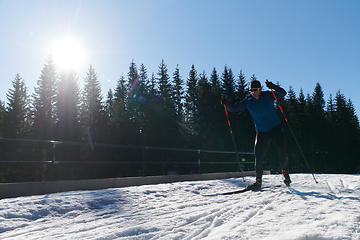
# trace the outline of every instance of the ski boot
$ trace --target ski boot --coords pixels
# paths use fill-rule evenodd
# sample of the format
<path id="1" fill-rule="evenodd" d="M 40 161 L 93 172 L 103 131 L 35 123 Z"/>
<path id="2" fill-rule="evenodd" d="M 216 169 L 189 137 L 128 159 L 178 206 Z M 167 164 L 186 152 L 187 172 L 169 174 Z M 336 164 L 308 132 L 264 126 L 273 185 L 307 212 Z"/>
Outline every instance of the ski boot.
<path id="1" fill-rule="evenodd" d="M 251 185 L 250 185 L 246 188 L 249 190 L 256 191 L 261 189 L 262 181 L 262 180 L 263 179 L 257 178 L 255 183 Z"/>
<path id="2" fill-rule="evenodd" d="M 291 182 L 289 174 L 287 171 L 283 170 L 282 176 L 285 178 L 284 182 L 286 186 L 289 186 Z"/>

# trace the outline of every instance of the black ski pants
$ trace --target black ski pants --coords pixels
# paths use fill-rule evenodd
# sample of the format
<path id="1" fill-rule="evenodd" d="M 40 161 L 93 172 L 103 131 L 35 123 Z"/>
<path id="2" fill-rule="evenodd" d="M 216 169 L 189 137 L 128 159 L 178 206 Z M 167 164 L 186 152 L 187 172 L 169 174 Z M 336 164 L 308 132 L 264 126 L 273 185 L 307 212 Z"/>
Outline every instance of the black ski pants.
<path id="1" fill-rule="evenodd" d="M 285 137 L 284 130 L 280 124 L 267 132 L 256 132 L 256 136 L 254 148 L 255 158 L 255 164 L 256 178 L 262 178 L 263 170 L 263 163 L 266 153 L 271 141 L 272 141 L 276 148 L 278 153 L 278 159 L 283 171 L 287 173 L 289 172 L 288 159 L 288 155 L 285 146 L 285 141 L 286 143 Z"/>

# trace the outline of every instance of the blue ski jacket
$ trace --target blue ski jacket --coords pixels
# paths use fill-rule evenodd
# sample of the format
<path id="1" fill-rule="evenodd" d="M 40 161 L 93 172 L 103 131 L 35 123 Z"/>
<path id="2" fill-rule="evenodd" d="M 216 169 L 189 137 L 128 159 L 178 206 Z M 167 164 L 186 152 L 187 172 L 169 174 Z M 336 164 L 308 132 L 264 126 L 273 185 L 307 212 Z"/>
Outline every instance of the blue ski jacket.
<path id="1" fill-rule="evenodd" d="M 259 99 L 256 99 L 250 94 L 241 101 L 237 103 L 233 104 L 227 104 L 226 107 L 228 111 L 232 112 L 236 112 L 241 111 L 247 108 L 252 116 L 255 126 L 256 131 L 265 132 L 269 131 L 281 123 L 277 115 L 274 107 L 274 103 L 275 99 L 271 91 L 264 91 L 260 94 Z M 286 95 L 286 91 L 282 87 L 278 87 L 274 89 L 277 99 L 282 99 Z"/>

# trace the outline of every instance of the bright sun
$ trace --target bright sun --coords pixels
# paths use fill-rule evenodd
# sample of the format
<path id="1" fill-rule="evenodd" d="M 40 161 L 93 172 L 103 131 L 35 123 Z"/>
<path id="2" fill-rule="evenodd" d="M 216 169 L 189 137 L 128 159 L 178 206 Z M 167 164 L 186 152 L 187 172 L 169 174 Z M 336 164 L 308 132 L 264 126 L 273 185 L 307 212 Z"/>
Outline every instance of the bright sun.
<path id="1" fill-rule="evenodd" d="M 54 60 L 56 64 L 60 69 L 64 70 L 71 69 L 75 69 L 81 65 L 84 60 L 85 56 L 85 53 L 83 49 L 81 44 L 79 42 L 72 38 L 67 38 L 62 40 L 61 40 L 56 43 L 53 48 L 53 54 Z"/>

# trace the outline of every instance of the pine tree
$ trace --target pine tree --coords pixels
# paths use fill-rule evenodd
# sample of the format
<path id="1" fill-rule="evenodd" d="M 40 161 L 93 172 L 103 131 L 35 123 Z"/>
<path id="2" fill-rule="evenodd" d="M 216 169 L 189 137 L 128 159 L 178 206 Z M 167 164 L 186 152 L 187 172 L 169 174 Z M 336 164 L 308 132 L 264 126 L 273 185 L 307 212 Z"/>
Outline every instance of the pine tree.
<path id="1" fill-rule="evenodd" d="M 249 91 L 247 87 L 246 77 L 242 71 L 241 69 L 240 72 L 238 76 L 237 93 L 236 97 L 236 101 L 240 101 L 244 99 L 249 93 Z"/>
<path id="2" fill-rule="evenodd" d="M 284 111 L 294 133 L 300 145 L 303 146 L 303 141 L 302 137 L 303 137 L 301 126 L 301 119 L 305 116 L 304 109 L 301 110 L 299 100 L 296 96 L 296 92 L 292 86 L 290 86 L 284 101 L 282 105 L 283 111 Z M 283 126 L 285 130 L 287 145 L 286 143 L 287 151 L 289 156 L 289 160 L 291 163 L 291 171 L 302 171 L 296 167 L 303 163 L 303 159 L 301 158 L 301 154 L 299 149 L 290 131 L 287 127 L 287 124 L 280 111 L 278 110 L 279 119 L 282 121 Z"/>
<path id="3" fill-rule="evenodd" d="M 184 106 L 185 96 L 184 85 L 184 81 L 180 75 L 180 70 L 178 64 L 173 74 L 172 84 L 173 88 L 173 100 L 175 108 L 175 119 L 178 124 L 175 135 L 176 135 L 178 139 L 177 143 L 177 147 L 183 147 L 184 145 L 184 139 L 187 134 L 187 130 L 182 127 L 185 122 L 185 111 Z"/>
<path id="4" fill-rule="evenodd" d="M 3 165 L 0 169 L 0 182 L 11 182 L 14 178 L 16 181 L 16 176 L 17 176 L 13 170 L 13 167 L 12 167 L 8 165 Z M 4 102 L 0 100 L 0 137 L 4 137 L 4 130 L 6 129 L 5 118 L 6 111 Z M 7 144 L 1 144 L 0 147 L 0 153 L 1 159 L 7 159 L 7 154 L 9 153 L 9 149 Z"/>
<path id="5" fill-rule="evenodd" d="M 184 85 L 183 80 L 180 75 L 180 70 L 178 66 L 177 64 L 177 66 L 174 73 L 173 74 L 173 87 L 174 85 L 173 93 L 173 97 L 174 101 L 177 120 L 178 121 L 182 122 L 183 118 L 183 111 L 184 113 L 183 104 L 184 96 L 183 83 Z"/>
<path id="6" fill-rule="evenodd" d="M 106 115 L 104 106 L 102 101 L 101 86 L 96 72 L 91 64 L 88 70 L 84 79 L 84 88 L 81 95 L 82 102 L 80 108 L 80 117 L 82 133 L 82 137 L 87 143 L 89 141 L 90 147 L 85 149 L 83 154 L 83 158 L 90 161 L 99 160 L 98 158 L 105 150 L 101 148 L 97 148 L 95 149 L 93 144 L 98 143 L 104 143 L 108 138 L 106 129 L 107 123 Z M 82 168 L 83 178 L 100 178 L 104 173 L 103 169 L 95 169 L 94 166 L 87 165 L 87 166 Z"/>
<path id="7" fill-rule="evenodd" d="M 305 134 L 304 131 L 306 127 L 307 121 L 307 113 L 306 115 L 307 107 L 308 103 L 307 102 L 302 88 L 301 87 L 298 98 L 299 116 L 300 114 L 299 121 L 300 127 L 299 127 L 301 130 L 299 134 L 301 134 L 300 137 L 301 138 L 303 138 Z"/>
<path id="8" fill-rule="evenodd" d="M 110 88 L 108 92 L 105 104 L 105 111 L 108 119 L 109 119 L 113 118 L 114 112 L 114 95 L 112 89 Z"/>
<path id="9" fill-rule="evenodd" d="M 168 73 L 167 65 L 165 63 L 163 59 L 159 66 L 158 71 L 158 78 L 160 93 L 160 100 L 158 106 L 158 122 L 153 130 L 157 131 L 158 137 L 157 142 L 163 146 L 174 146 L 176 141 L 172 136 L 177 128 L 176 120 L 176 116 L 175 105 L 173 99 L 171 82 Z"/>
<path id="10" fill-rule="evenodd" d="M 126 75 L 128 76 L 127 87 L 126 87 L 128 91 L 126 95 L 127 109 L 130 113 L 132 115 L 131 118 L 132 123 L 133 121 L 132 127 L 136 132 L 139 127 L 138 121 L 140 121 L 139 110 L 139 102 L 138 97 L 139 91 L 141 87 L 141 83 L 139 82 L 140 78 L 137 68 L 137 67 L 133 60 L 130 65 L 128 74 Z"/>
<path id="11" fill-rule="evenodd" d="M 325 150 L 322 143 L 325 136 L 325 123 L 326 125 L 325 118 L 325 104 L 324 95 L 320 83 L 317 83 L 314 91 L 312 97 L 311 105 L 309 109 L 309 113 L 311 117 L 309 118 L 311 133 L 311 139 L 310 141 L 312 145 L 312 158 L 315 164 L 315 171 L 319 167 L 326 164 L 326 160 L 327 159 L 323 158 Z"/>
<path id="12" fill-rule="evenodd" d="M 32 115 L 33 121 L 31 132 L 33 138 L 41 140 L 53 140 L 54 136 L 55 122 L 57 117 L 56 114 L 56 109 L 57 79 L 56 65 L 55 64 L 51 54 L 50 54 L 44 66 L 33 95 L 33 111 Z M 38 166 L 35 166 L 27 172 L 22 175 L 22 180 L 40 181 L 44 181 L 48 179 L 50 167 L 49 169 L 47 165 L 42 164 Z M 46 150 L 44 145 L 42 145 L 35 149 L 34 148 L 33 158 L 39 161 L 43 161 L 48 160 L 53 151 Z"/>
<path id="13" fill-rule="evenodd" d="M 237 151 L 252 151 L 253 145 L 253 141 L 248 141 L 254 139 L 254 126 L 253 121 L 250 114 L 247 109 L 246 109 L 238 113 L 232 113 L 231 116 L 233 121 L 232 122 L 234 133 L 234 138 L 238 144 Z M 235 93 L 235 102 L 239 102 L 245 99 L 249 94 L 248 86 L 245 74 L 240 70 L 236 84 L 237 90 Z"/>
<path id="14" fill-rule="evenodd" d="M 196 125 L 196 119 L 195 117 L 197 109 L 198 92 L 197 91 L 198 78 L 196 69 L 195 68 L 193 64 L 189 73 L 189 76 L 186 83 L 187 89 L 186 95 L 185 114 L 185 122 L 188 126 L 193 127 Z"/>
<path id="15" fill-rule="evenodd" d="M 256 74 L 253 74 L 250 79 L 250 83 L 251 82 L 255 80 L 258 80 L 256 76 L 254 75 Z"/>
<path id="16" fill-rule="evenodd" d="M 195 116 L 197 120 L 197 124 L 198 125 L 194 126 L 195 131 L 201 133 L 197 138 L 198 145 L 193 146 L 195 147 L 209 149 L 211 149 L 212 145 L 212 137 L 210 133 L 213 129 L 213 124 L 212 120 L 213 116 L 213 107 L 211 104 L 213 96 L 212 97 L 211 85 L 204 71 L 199 77 L 197 88 L 198 97 L 197 106 L 197 111 Z"/>
<path id="17" fill-rule="evenodd" d="M 83 135 L 86 140 L 89 141 L 89 134 L 94 143 L 98 142 L 100 143 L 104 141 L 106 132 L 103 128 L 106 126 L 105 117 L 104 107 L 102 101 L 101 86 L 94 68 L 90 65 L 87 75 L 84 79 L 84 89 L 82 93 L 82 103 L 80 113 Z"/>
<path id="18" fill-rule="evenodd" d="M 222 80 L 222 85 L 223 95 L 225 99 L 231 103 L 235 103 L 238 99 L 237 98 L 235 78 L 231 69 L 226 64 L 221 78 Z M 239 120 L 239 116 L 243 113 L 241 111 L 236 113 L 229 113 L 229 119 L 231 123 L 233 132 L 236 132 L 233 134 L 235 141 L 235 143 L 242 148 L 244 145 L 242 144 L 244 137 L 241 127 L 244 127 L 244 125 L 240 126 L 240 124 L 244 124 Z M 229 127 L 228 126 L 227 121 L 223 121 L 224 137 L 224 145 L 225 149 L 229 151 L 233 151 L 234 149 L 233 145 L 229 131 Z M 221 113 L 224 115 L 226 112 Z M 224 112 L 224 108 L 222 105 L 223 110 Z"/>
<path id="19" fill-rule="evenodd" d="M 235 81 L 234 76 L 232 70 L 225 65 L 223 75 L 222 73 L 223 91 L 224 98 L 231 102 L 232 102 L 236 101 L 235 86 Z"/>
<path id="20" fill-rule="evenodd" d="M 334 128 L 330 130 L 333 136 L 332 139 L 335 142 L 330 150 L 331 152 L 331 160 L 329 163 L 329 170 L 333 172 L 340 173 L 356 173 L 359 169 L 359 164 L 357 160 L 357 155 L 354 149 L 356 149 L 360 146 L 359 135 L 359 126 L 356 122 L 356 118 L 351 101 L 347 101 L 345 96 L 338 91 L 335 97 L 335 104 L 334 104 L 336 111 L 333 124 Z"/>
<path id="21" fill-rule="evenodd" d="M 144 114 L 146 109 L 146 105 L 149 97 L 148 94 L 148 87 L 149 81 L 147 71 L 147 69 L 144 64 L 141 64 L 139 68 L 139 72 L 140 76 L 139 81 L 139 87 L 137 99 L 138 99 L 140 105 L 139 108 L 140 114 L 142 115 L 143 121 L 146 121 Z"/>
<path id="22" fill-rule="evenodd" d="M 126 110 L 130 116 L 129 121 L 127 125 L 129 133 L 128 140 L 132 144 L 140 144 L 141 135 L 144 124 L 145 126 L 144 114 L 142 105 L 142 101 L 145 99 L 144 96 L 145 91 L 144 86 L 141 80 L 141 76 L 138 72 L 137 67 L 134 61 L 132 61 L 129 68 L 127 84 L 126 103 Z"/>
<path id="23" fill-rule="evenodd" d="M 359 120 L 356 113 L 355 108 L 350 98 L 348 101 L 347 107 L 348 106 L 349 113 L 350 117 L 350 126 L 351 126 L 355 129 L 359 130 Z"/>
<path id="24" fill-rule="evenodd" d="M 5 115 L 6 113 L 5 104 L 4 102 L 0 100 L 0 137 L 4 137 L 5 135 L 4 133 L 6 124 L 5 123 Z"/>
<path id="25" fill-rule="evenodd" d="M 172 97 L 172 88 L 170 78 L 168 74 L 168 71 L 167 66 L 164 61 L 163 59 L 158 69 L 158 74 L 159 78 L 158 78 L 160 90 L 161 100 L 162 98 L 162 104 L 165 110 L 169 111 L 173 111 L 174 109 L 174 103 Z"/>
<path id="26" fill-rule="evenodd" d="M 151 77 L 147 85 L 147 90 L 148 96 L 152 99 L 148 99 L 151 100 L 156 97 L 159 91 L 159 89 L 157 81 L 154 73 L 152 73 Z"/>
<path id="27" fill-rule="evenodd" d="M 150 83 L 148 76 L 147 69 L 144 64 L 141 64 L 139 68 L 139 77 L 137 94 L 136 98 L 138 102 L 138 116 L 139 128 L 137 131 L 139 134 L 139 139 L 137 140 L 137 144 L 142 145 L 144 145 L 147 137 L 146 132 L 149 126 L 148 113 L 149 100 L 151 99 L 151 98 L 148 93 L 149 93 L 148 87 L 149 81 Z"/>
<path id="28" fill-rule="evenodd" d="M 221 95 L 222 97 L 222 92 L 221 81 L 217 72 L 216 68 L 214 68 L 210 77 L 211 87 L 211 94 L 212 92 L 211 100 L 209 103 L 212 108 L 211 114 L 212 112 L 212 117 L 207 120 L 212 122 L 213 129 L 209 131 L 212 135 L 211 139 L 212 144 L 211 149 L 226 149 L 227 143 L 226 139 L 229 139 L 229 134 L 226 117 L 225 113 L 224 108 L 220 103 Z"/>
<path id="29" fill-rule="evenodd" d="M 29 98 L 27 94 L 27 88 L 24 80 L 17 74 L 12 82 L 13 88 L 9 90 L 7 94 L 8 104 L 6 109 L 5 122 L 6 127 L 4 135 L 9 138 L 26 138 L 29 130 L 30 125 L 29 120 L 30 122 L 29 115 Z"/>
<path id="30" fill-rule="evenodd" d="M 135 88 L 137 88 L 138 79 L 137 79 L 139 75 L 138 72 L 137 67 L 133 59 L 129 67 L 129 71 L 127 75 L 128 77 L 127 85 L 128 93 L 127 93 L 130 98 L 134 96 L 136 93 L 137 92 Z"/>
<path id="31" fill-rule="evenodd" d="M 159 118 L 160 104 L 160 96 L 159 91 L 157 85 L 157 80 L 154 73 L 152 73 L 151 78 L 147 80 L 146 87 L 146 104 L 144 105 L 145 109 L 144 110 L 146 121 L 142 134 L 143 134 L 143 144 L 146 145 L 156 145 L 155 141 L 156 137 L 156 132 L 157 132 L 156 128 L 161 127 L 157 125 L 159 124 L 158 120 Z"/>
<path id="32" fill-rule="evenodd" d="M 319 115 L 323 116 L 324 112 L 325 102 L 324 98 L 324 94 L 321 86 L 320 83 L 317 83 L 312 97 L 312 102 L 315 110 Z"/>
<path id="33" fill-rule="evenodd" d="M 298 120 L 299 122 L 300 118 L 299 114 L 301 114 L 298 100 L 296 96 L 296 93 L 293 87 L 291 86 L 290 86 L 286 96 L 285 98 L 286 100 L 284 106 L 284 110 L 285 110 L 287 114 L 286 115 L 288 118 L 292 120 L 292 128 L 296 134 L 297 133 L 299 132 L 299 128 L 300 126 Z"/>
<path id="34" fill-rule="evenodd" d="M 72 70 L 67 71 L 63 71 L 60 75 L 56 105 L 57 115 L 57 140 L 77 142 L 80 141 L 81 137 L 79 118 L 80 99 L 79 96 L 80 92 L 78 84 L 78 79 L 75 72 Z"/>
<path id="35" fill-rule="evenodd" d="M 56 118 L 55 105 L 57 89 L 57 79 L 56 66 L 53 59 L 51 53 L 43 68 L 40 78 L 37 82 L 38 87 L 35 87 L 35 92 L 33 95 L 33 121 L 32 134 L 35 139 L 41 139 L 52 140 L 54 136 L 53 134 Z"/>
<path id="36" fill-rule="evenodd" d="M 214 98 L 216 98 L 220 99 L 220 98 L 222 94 L 221 83 L 218 75 L 217 72 L 216 68 L 213 68 L 212 74 L 211 74 L 210 78 L 211 86 L 211 90 Z"/>
<path id="37" fill-rule="evenodd" d="M 125 101 L 127 91 L 125 86 L 126 86 L 125 80 L 124 76 L 121 76 L 118 81 L 117 87 L 114 94 L 113 109 L 113 114 L 110 119 L 110 128 L 113 130 L 109 133 L 113 136 L 111 138 L 113 143 L 122 144 L 129 144 L 126 137 L 127 133 L 127 125 L 130 118 L 126 110 L 126 99 Z"/>
<path id="38" fill-rule="evenodd" d="M 336 111 L 334 101 L 332 94 L 331 93 L 327 102 L 326 109 L 326 117 L 327 125 L 328 129 L 331 129 L 335 126 L 333 125 L 335 122 L 335 117 Z"/>
<path id="39" fill-rule="evenodd" d="M 81 141 L 81 126 L 79 122 L 80 97 L 79 96 L 80 92 L 78 84 L 78 79 L 74 70 L 69 70 L 67 71 L 63 70 L 60 75 L 56 100 L 56 105 L 57 117 L 55 137 L 58 140 L 69 142 L 77 142 Z M 64 144 L 57 147 L 58 149 L 56 156 L 61 161 L 72 161 L 81 159 L 82 154 L 81 154 L 79 146 L 68 145 Z M 62 180 L 71 179 L 75 179 L 83 177 L 78 175 L 79 173 L 75 167 L 71 165 L 58 165 L 55 169 L 53 178 Z"/>

